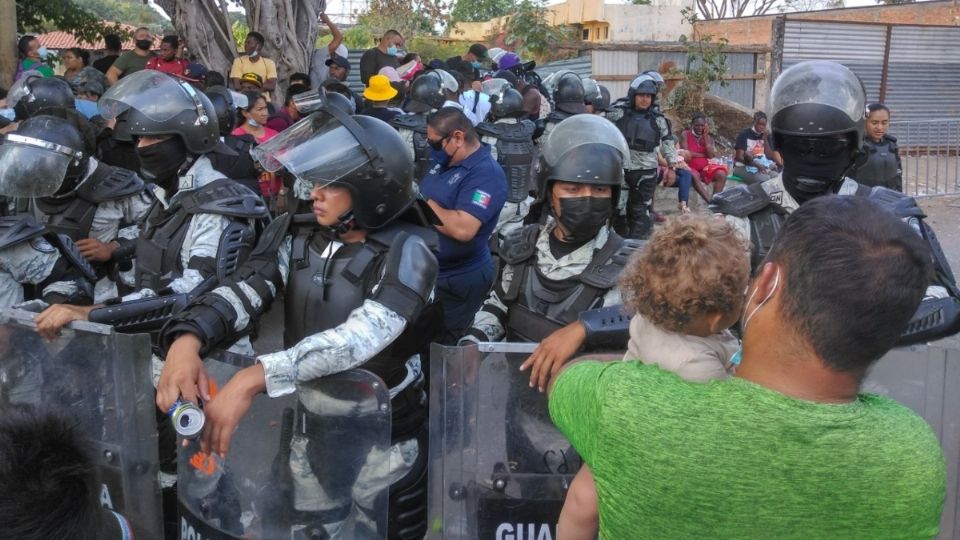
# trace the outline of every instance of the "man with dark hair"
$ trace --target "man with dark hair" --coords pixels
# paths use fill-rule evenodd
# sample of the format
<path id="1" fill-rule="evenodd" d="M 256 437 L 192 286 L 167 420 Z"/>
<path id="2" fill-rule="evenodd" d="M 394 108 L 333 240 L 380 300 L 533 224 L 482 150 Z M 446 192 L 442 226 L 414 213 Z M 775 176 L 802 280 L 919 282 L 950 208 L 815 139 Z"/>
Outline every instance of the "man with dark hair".
<path id="1" fill-rule="evenodd" d="M 270 116 L 265 126 L 280 133 L 300 119 L 300 114 L 294 103 L 293 98 L 297 95 L 310 91 L 310 86 L 303 84 L 294 84 L 288 88 L 283 107 L 278 109 L 274 114 Z"/>
<path id="2" fill-rule="evenodd" d="M 337 56 L 346 58 L 349 52 L 347 48 L 343 43 L 343 34 L 326 13 L 321 13 L 318 18 L 327 28 L 330 32 L 332 40 L 327 44 L 314 49 L 311 59 L 309 79 L 307 83 L 311 88 L 315 90 L 319 88 L 322 82 L 331 76 L 328 68 L 331 66 L 330 60 Z"/>
<path id="3" fill-rule="evenodd" d="M 308 74 L 300 72 L 290 74 L 289 79 L 289 87 L 296 85 L 302 85 L 310 87 L 310 78 Z"/>
<path id="4" fill-rule="evenodd" d="M 466 53 L 462 55 L 454 56 L 446 60 L 446 64 L 449 69 L 463 73 L 468 76 L 470 81 L 479 80 L 479 71 L 483 61 L 488 60 L 488 54 L 487 47 L 479 43 L 473 43 Z"/>
<path id="5" fill-rule="evenodd" d="M 637 362 L 576 362 L 557 377 L 550 394 L 550 416 L 590 466 L 600 495 L 601 537 L 786 537 L 800 535 L 811 538 L 888 537 L 892 530 L 905 537 L 926 538 L 936 537 L 945 494 L 946 465 L 935 434 L 919 416 L 891 399 L 859 392 L 865 371 L 893 346 L 920 302 L 932 273 L 929 249 L 913 229 L 867 198 L 826 196 L 806 203 L 789 217 L 749 289 L 744 309 L 742 350 L 735 378 L 704 384 L 683 381 L 671 373 Z M 870 282 L 869 295 L 853 284 Z M 732 455 L 739 466 L 728 465 Z"/>
<path id="6" fill-rule="evenodd" d="M 132 73 L 145 69 L 146 64 L 153 55 L 151 51 L 153 44 L 153 37 L 148 29 L 144 27 L 136 28 L 134 33 L 135 47 L 133 50 L 122 53 L 110 67 L 106 73 L 108 83 L 111 87 L 116 84 L 118 80 Z"/>
<path id="7" fill-rule="evenodd" d="M 276 66 L 273 60 L 261 56 L 261 51 L 265 42 L 263 35 L 257 32 L 250 32 L 244 42 L 244 54 L 234 60 L 229 75 L 232 88 L 241 92 L 241 80 L 246 73 L 256 73 L 262 81 L 262 92 L 267 101 L 271 101 L 271 91 L 275 90 L 277 81 L 277 73 Z"/>
<path id="8" fill-rule="evenodd" d="M 328 69 L 329 79 L 333 79 L 342 82 L 346 81 L 351 69 L 351 65 L 347 57 L 335 54 L 326 60 L 325 64 Z"/>
<path id="9" fill-rule="evenodd" d="M 119 56 L 122 48 L 122 43 L 119 36 L 115 34 L 106 34 L 104 37 L 104 51 L 105 55 L 92 63 L 93 67 L 105 74 Z"/>
<path id="10" fill-rule="evenodd" d="M 0 413 L 0 492 L 0 529 L 3 537 L 21 540 L 43 540 L 55 538 L 80 540 L 134 539 L 130 523 L 122 516 L 99 505 L 101 486 L 90 451 L 83 442 L 75 421 L 55 413 L 42 411 L 28 405 L 7 406 Z M 144 532 L 137 530 L 135 538 L 146 538 Z"/>
<path id="11" fill-rule="evenodd" d="M 400 64 L 398 56 L 404 41 L 403 37 L 398 31 L 391 29 L 386 32 L 377 47 L 369 49 L 361 56 L 360 65 L 360 74 L 361 82 L 366 86 L 370 78 L 374 75 L 378 74 L 382 68 L 389 67 L 398 68 Z"/>
<path id="12" fill-rule="evenodd" d="M 160 54 L 148 60 L 145 68 L 159 71 L 176 76 L 182 76 L 188 64 L 187 60 L 183 59 L 177 57 L 179 52 L 180 44 L 178 37 L 175 35 L 168 35 L 163 37 L 160 46 Z"/>
<path id="13" fill-rule="evenodd" d="M 440 270 L 437 282 L 437 293 L 444 310 L 448 342 L 457 339 L 470 324 L 490 289 L 494 279 L 494 266 L 488 243 L 506 198 L 506 180 L 503 170 L 490 153 L 489 147 L 482 145 L 471 121 L 458 109 L 444 106 L 428 118 L 427 139 L 431 147 L 434 165 L 420 183 L 420 190 L 443 224 L 437 227 L 440 237 L 438 257 Z"/>

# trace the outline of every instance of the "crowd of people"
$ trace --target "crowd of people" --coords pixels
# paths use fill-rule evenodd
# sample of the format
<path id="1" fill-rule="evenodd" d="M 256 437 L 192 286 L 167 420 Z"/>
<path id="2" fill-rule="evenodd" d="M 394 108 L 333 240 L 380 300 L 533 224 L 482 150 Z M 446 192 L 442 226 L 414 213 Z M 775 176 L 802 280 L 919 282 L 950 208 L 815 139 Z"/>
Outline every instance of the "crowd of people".
<path id="1" fill-rule="evenodd" d="M 559 538 L 838 537 L 936 536 L 944 495 L 944 460 L 935 437 L 923 420 L 890 399 L 859 393 L 865 371 L 891 348 L 957 333 L 960 293 L 932 232 L 912 198 L 904 196 L 895 138 L 886 133 L 890 112 L 880 103 L 867 108 L 861 83 L 847 68 L 830 62 L 805 62 L 785 70 L 773 87 L 769 116 L 760 111 L 736 139 L 734 156 L 720 156 L 708 117 L 698 112 L 677 135 L 660 106 L 665 79 L 655 71 L 639 73 L 620 100 L 592 79 L 562 70 L 543 78 L 515 53 L 472 43 L 462 55 L 424 62 L 393 29 L 360 59 L 362 94 L 344 84 L 351 69 L 337 26 L 321 15 L 334 40 L 313 53 L 310 71 L 279 82 L 275 63 L 261 54 L 265 38 L 252 31 L 225 78 L 185 59 L 176 36 L 164 37 L 157 56 L 148 30 L 137 29 L 135 50 L 125 52 L 108 36 L 114 61 L 91 66 L 85 51 L 67 51 L 64 75 L 55 78 L 35 37 L 20 39 L 21 70 L 6 99 L 14 114 L 0 148 L 0 228 L 19 232 L 0 237 L 0 307 L 36 310 L 36 331 L 51 341 L 71 321 L 88 320 L 152 335 L 157 410 L 167 413 L 180 400 L 204 404 L 203 450 L 226 456 L 255 395 L 297 395 L 299 402 L 287 465 L 296 471 L 289 490 L 301 526 L 336 536 L 348 515 L 367 526 L 370 537 L 422 538 L 426 532 L 427 402 L 429 343 L 459 345 L 500 340 L 538 343 L 519 369 L 529 373 L 528 401 L 547 391 L 552 420 L 586 462 L 571 484 L 559 521 Z M 307 382 L 355 368 L 370 370 L 390 388 L 392 424 L 387 468 L 310 442 L 323 413 Z M 0 422 L 0 485 L 26 484 L 23 471 L 36 457 L 10 443 L 38 413 L 18 406 Z M 90 516 L 86 461 L 74 457 L 79 509 L 56 517 L 91 533 L 77 538 L 118 538 L 129 524 L 119 515 Z M 211 396 L 203 358 L 224 350 L 256 358 Z M 278 297 L 283 297 L 283 350 L 254 352 L 256 329 Z M 175 437 L 165 415 L 158 423 L 163 493 L 175 498 Z M 0 524 L 24 538 L 45 537 L 35 512 L 18 512 L 5 501 Z M 661 224 L 653 205 L 657 188 L 677 185 L 679 216 Z M 354 485 L 390 487 L 386 530 L 376 529 L 374 499 Z M 612 362 L 570 360 L 600 350 L 627 351 Z M 719 215 L 690 212 L 691 188 Z M 70 446 L 71 432 L 48 418 Z"/>

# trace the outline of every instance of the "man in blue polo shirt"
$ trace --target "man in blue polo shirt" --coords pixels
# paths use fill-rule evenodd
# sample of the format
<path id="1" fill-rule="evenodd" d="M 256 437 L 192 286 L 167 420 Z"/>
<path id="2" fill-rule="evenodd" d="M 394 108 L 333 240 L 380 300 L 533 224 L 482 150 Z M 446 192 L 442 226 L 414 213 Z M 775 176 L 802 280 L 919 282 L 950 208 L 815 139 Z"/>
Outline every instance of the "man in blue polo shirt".
<path id="1" fill-rule="evenodd" d="M 486 146 L 482 145 L 472 123 L 461 110 L 451 107 L 443 107 L 428 119 L 427 136 L 432 152 L 433 165 L 420 184 L 420 190 L 444 225 L 437 227 L 440 237 L 438 257 L 439 265 L 437 292 L 444 309 L 447 334 L 446 341 L 455 342 L 469 325 L 490 290 L 494 277 L 494 266 L 488 245 L 489 239 L 506 198 L 506 181 L 503 171 Z"/>

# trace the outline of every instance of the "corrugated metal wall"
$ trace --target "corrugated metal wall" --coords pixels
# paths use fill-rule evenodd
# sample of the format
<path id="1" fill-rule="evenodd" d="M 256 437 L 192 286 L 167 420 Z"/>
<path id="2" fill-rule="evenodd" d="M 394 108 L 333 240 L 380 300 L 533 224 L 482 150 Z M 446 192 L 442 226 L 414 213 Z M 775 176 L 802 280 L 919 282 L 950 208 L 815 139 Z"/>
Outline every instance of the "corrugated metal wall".
<path id="1" fill-rule="evenodd" d="M 686 68 L 687 56 L 684 52 L 592 50 L 589 55 L 574 59 L 548 63 L 535 70 L 542 76 L 561 69 L 569 69 L 583 76 L 591 76 L 610 90 L 613 99 L 626 96 L 630 80 L 640 72 L 652 69 L 659 70 L 664 62 L 671 61 L 680 69 Z M 711 89 L 711 93 L 750 108 L 754 107 L 755 80 L 735 80 L 722 87 L 718 82 Z M 756 53 L 728 53 L 728 74 L 751 74 L 756 72 Z"/>
<path id="2" fill-rule="evenodd" d="M 795 20 L 787 19 L 784 31 L 782 66 L 783 70 L 805 60 L 831 60 L 844 64 L 860 77 L 866 89 L 868 101 L 877 101 L 879 98 L 886 37 L 886 27 L 882 25 L 865 25 Z"/>
<path id="3" fill-rule="evenodd" d="M 785 69 L 801 61 L 819 59 L 837 61 L 847 66 L 859 76 L 865 85 L 868 101 L 880 101 L 887 32 L 890 28 L 890 44 L 884 101 L 892 110 L 892 116 L 897 121 L 935 120 L 960 116 L 960 28 L 903 25 L 855 24 L 795 20 L 787 19 L 785 24 L 781 66 Z"/>

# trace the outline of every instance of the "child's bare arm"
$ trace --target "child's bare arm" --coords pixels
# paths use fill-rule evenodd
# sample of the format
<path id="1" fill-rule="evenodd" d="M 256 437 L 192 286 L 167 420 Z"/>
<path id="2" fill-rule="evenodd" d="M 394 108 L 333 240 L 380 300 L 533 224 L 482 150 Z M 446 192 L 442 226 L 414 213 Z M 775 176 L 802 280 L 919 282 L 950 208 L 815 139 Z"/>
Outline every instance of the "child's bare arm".
<path id="1" fill-rule="evenodd" d="M 598 498 L 591 471 L 585 463 L 573 479 L 568 492 L 560 516 L 558 526 L 558 540 L 592 540 L 596 538 L 599 526 L 599 515 Z"/>

